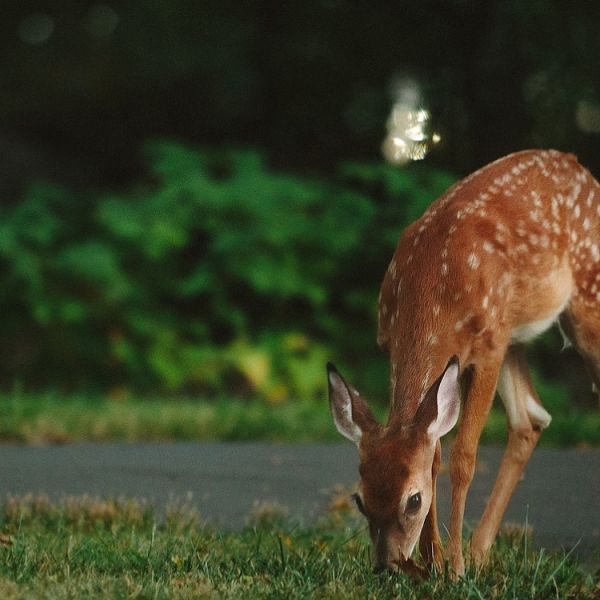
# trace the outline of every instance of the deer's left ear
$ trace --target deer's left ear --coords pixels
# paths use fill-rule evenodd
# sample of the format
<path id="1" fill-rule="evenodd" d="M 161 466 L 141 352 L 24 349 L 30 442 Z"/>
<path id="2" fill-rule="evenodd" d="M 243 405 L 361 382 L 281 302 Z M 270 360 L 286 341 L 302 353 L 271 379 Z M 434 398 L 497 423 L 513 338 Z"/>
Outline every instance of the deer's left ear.
<path id="1" fill-rule="evenodd" d="M 335 426 L 342 435 L 358 445 L 365 431 L 372 431 L 379 427 L 372 413 L 357 391 L 345 381 L 330 362 L 327 366 L 329 385 L 329 395 L 330 407 Z"/>
<path id="2" fill-rule="evenodd" d="M 460 371 L 458 357 L 454 356 L 449 362 L 444 372 L 430 388 L 420 406 L 415 419 L 417 425 L 426 430 L 427 434 L 435 440 L 439 439 L 453 428 L 458 420 L 460 409 L 460 383 L 459 379 Z"/>

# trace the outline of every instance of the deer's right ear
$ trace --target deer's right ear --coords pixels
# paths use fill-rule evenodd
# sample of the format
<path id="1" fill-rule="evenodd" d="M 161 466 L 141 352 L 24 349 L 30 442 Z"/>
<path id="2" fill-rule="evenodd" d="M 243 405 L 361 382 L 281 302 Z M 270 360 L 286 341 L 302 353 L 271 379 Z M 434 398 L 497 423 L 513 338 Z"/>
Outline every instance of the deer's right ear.
<path id="1" fill-rule="evenodd" d="M 460 371 L 458 357 L 454 356 L 450 360 L 444 372 L 428 391 L 421 403 L 415 417 L 415 422 L 431 436 L 434 440 L 438 440 L 455 426 L 458 420 L 461 402 L 459 377 Z"/>
<path id="2" fill-rule="evenodd" d="M 377 423 L 370 410 L 357 391 L 345 381 L 333 365 L 328 363 L 327 368 L 329 387 L 329 403 L 335 426 L 341 434 L 358 445 L 361 439 L 363 432 L 377 427 Z"/>

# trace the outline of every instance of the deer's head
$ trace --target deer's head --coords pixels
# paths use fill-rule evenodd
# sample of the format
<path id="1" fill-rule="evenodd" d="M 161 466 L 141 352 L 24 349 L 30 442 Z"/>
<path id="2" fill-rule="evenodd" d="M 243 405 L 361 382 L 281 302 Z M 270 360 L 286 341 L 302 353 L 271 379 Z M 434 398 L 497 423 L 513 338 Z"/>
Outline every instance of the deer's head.
<path id="1" fill-rule="evenodd" d="M 359 510 L 367 519 L 374 550 L 375 570 L 388 569 L 397 570 L 408 561 L 418 540 L 432 501 L 434 478 L 432 470 L 437 441 L 454 426 L 458 419 L 460 404 L 459 369 L 458 360 L 453 358 L 422 400 L 412 422 L 404 424 L 390 424 L 386 428 L 380 425 L 358 392 L 346 382 L 332 365 L 328 365 L 330 407 L 337 430 L 358 446 L 360 462 L 360 478 L 359 491 L 354 497 Z"/>

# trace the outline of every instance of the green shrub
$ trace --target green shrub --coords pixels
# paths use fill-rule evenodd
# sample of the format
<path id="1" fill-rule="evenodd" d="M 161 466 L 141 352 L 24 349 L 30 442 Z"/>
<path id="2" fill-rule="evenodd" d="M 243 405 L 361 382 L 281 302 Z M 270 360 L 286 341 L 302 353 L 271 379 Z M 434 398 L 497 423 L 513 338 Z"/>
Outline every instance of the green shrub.
<path id="1" fill-rule="evenodd" d="M 358 368 L 358 380 L 377 379 L 386 389 L 385 361 L 375 353 L 375 309 L 379 283 L 403 226 L 417 215 L 453 181 L 449 176 L 423 167 L 404 172 L 385 165 L 346 164 L 330 179 L 272 172 L 257 151 L 204 151 L 162 141 L 147 145 L 148 176 L 129 190 L 120 193 L 79 195 L 50 185 L 33 184 L 20 204 L 2 211 L 0 228 L 1 300 L 8 333 L 3 350 L 8 359 L 2 363 L 5 386 L 20 378 L 28 386 L 50 384 L 69 387 L 117 385 L 162 391 L 260 393 L 275 402 L 291 396 L 311 397 L 324 392 L 323 363 L 333 356 Z"/>

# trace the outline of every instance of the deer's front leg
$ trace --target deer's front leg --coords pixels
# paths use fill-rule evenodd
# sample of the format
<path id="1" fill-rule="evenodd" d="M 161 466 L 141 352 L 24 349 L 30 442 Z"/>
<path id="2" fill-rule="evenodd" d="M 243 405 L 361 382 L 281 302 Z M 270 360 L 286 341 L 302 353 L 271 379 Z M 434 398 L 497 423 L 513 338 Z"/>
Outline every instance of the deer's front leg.
<path id="1" fill-rule="evenodd" d="M 507 505 L 540 436 L 542 429 L 549 424 L 551 417 L 543 408 L 529 376 L 524 346 L 518 345 L 509 349 L 505 358 L 498 385 L 498 392 L 506 408 L 508 423 L 508 444 L 491 494 L 480 522 L 473 534 L 471 542 L 471 555 L 476 564 L 481 565 L 484 561 L 496 535 Z"/>
<path id="2" fill-rule="evenodd" d="M 441 445 L 438 439 L 436 446 L 432 468 L 432 500 L 430 509 L 424 523 L 419 542 L 419 549 L 422 558 L 429 570 L 441 571 L 443 560 L 443 551 L 437 523 L 436 484 L 437 476 L 441 459 Z"/>
<path id="3" fill-rule="evenodd" d="M 463 401 L 462 416 L 457 435 L 452 448 L 450 463 L 450 474 L 452 489 L 452 494 L 448 549 L 449 559 L 453 570 L 457 576 L 463 576 L 465 569 L 462 548 L 462 534 L 465 506 L 468 490 L 474 474 L 478 443 L 491 406 L 502 359 L 493 362 L 488 362 L 484 365 L 475 367 L 467 396 Z"/>

